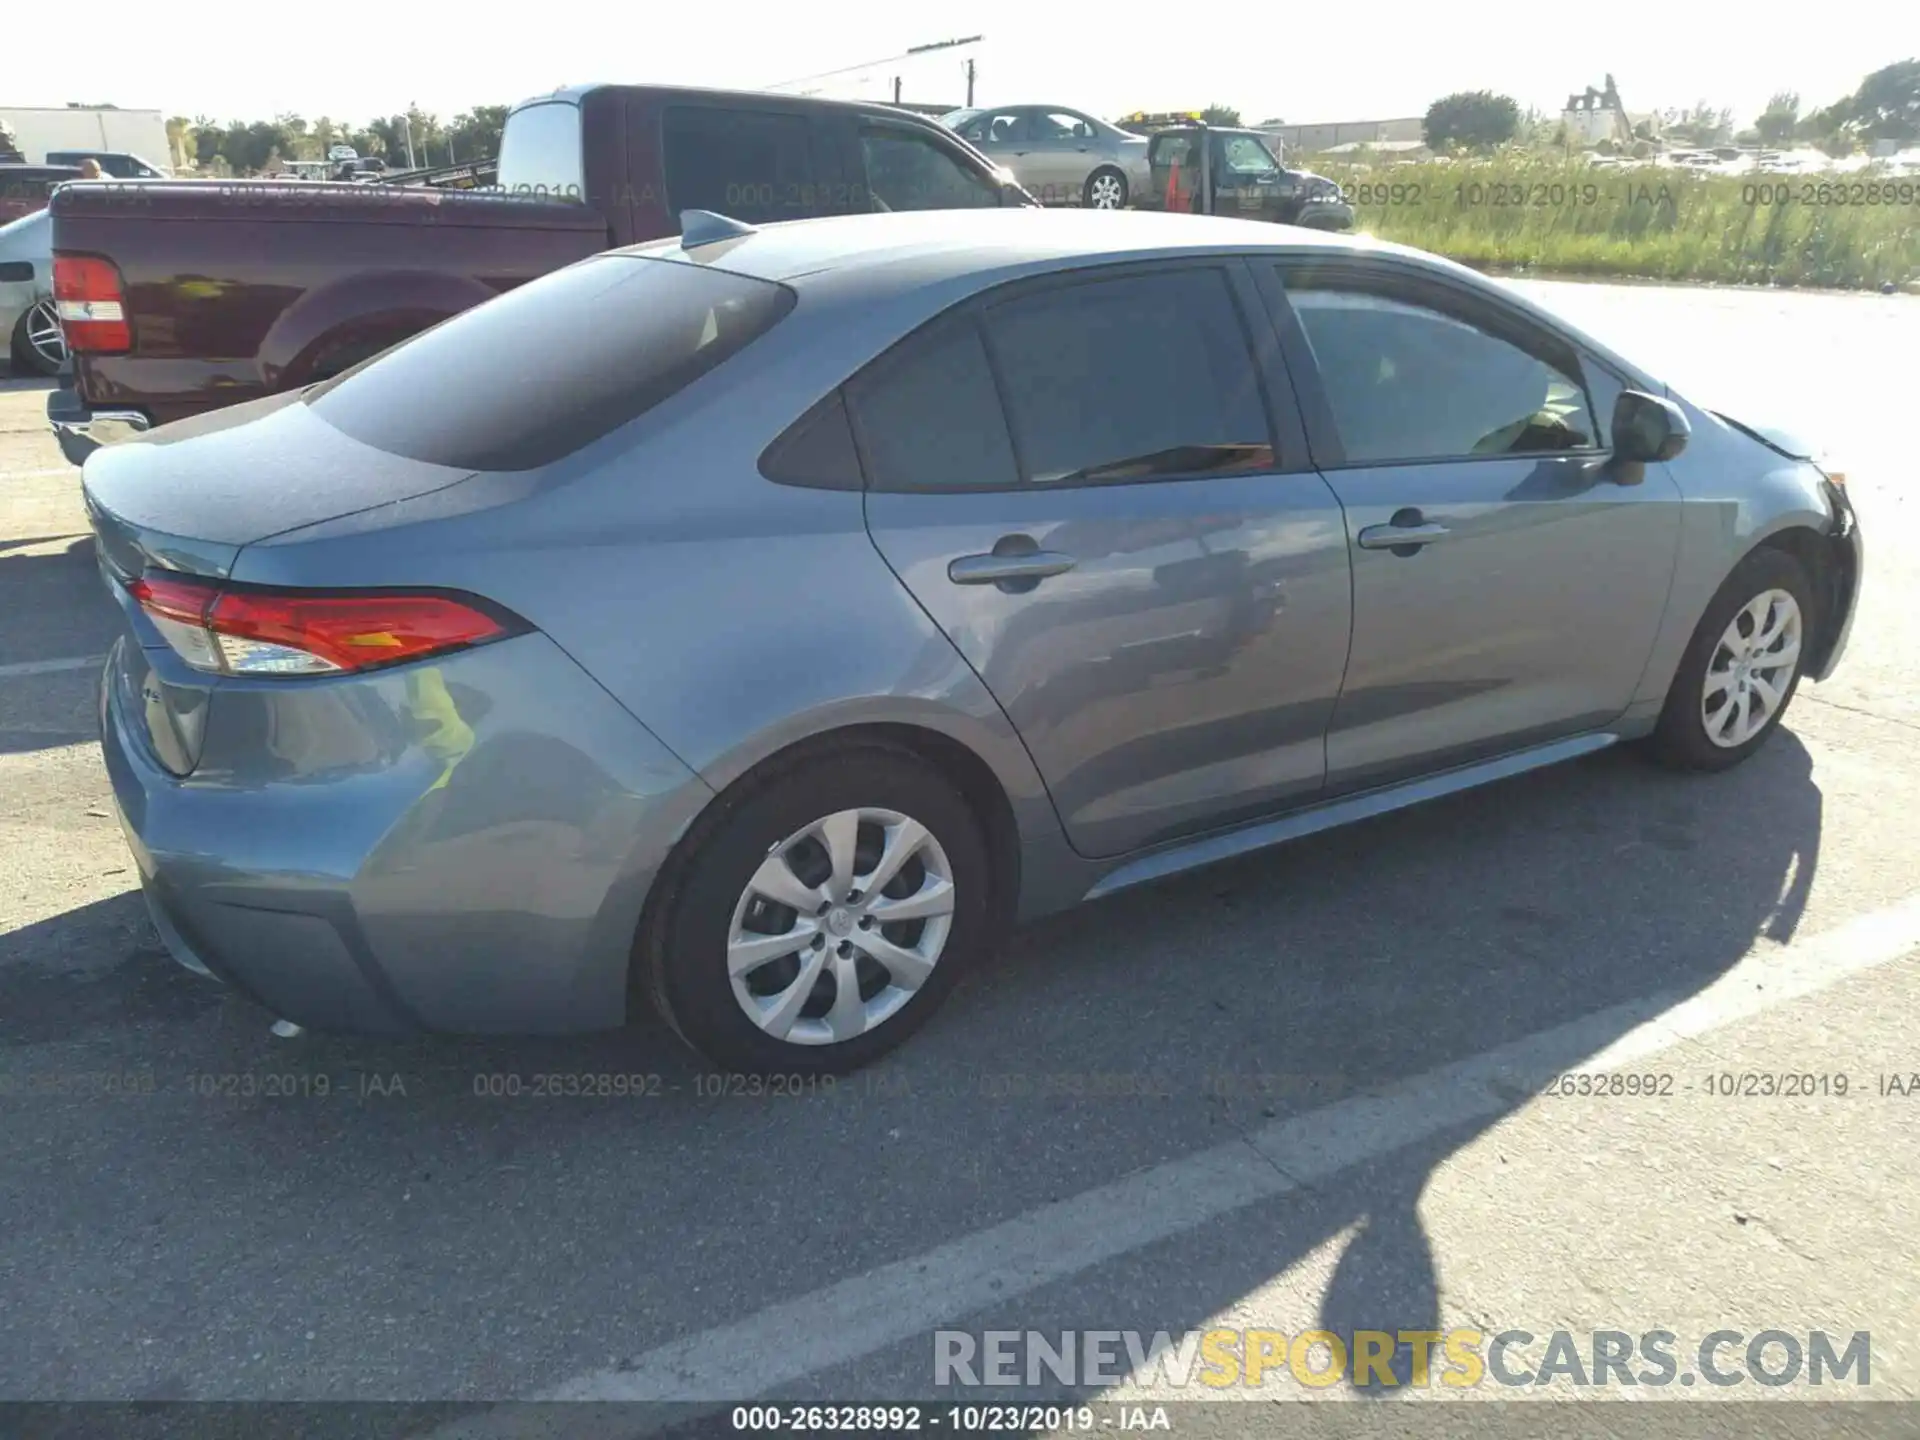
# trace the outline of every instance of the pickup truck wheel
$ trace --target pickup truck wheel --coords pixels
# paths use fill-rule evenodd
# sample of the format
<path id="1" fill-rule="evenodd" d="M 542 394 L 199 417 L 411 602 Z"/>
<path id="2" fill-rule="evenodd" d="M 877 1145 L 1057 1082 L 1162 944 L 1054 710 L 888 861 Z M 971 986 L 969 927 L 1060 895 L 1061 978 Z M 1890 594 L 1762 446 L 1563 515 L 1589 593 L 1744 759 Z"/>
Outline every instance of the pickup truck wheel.
<path id="1" fill-rule="evenodd" d="M 1083 190 L 1083 201 L 1086 208 L 1113 210 L 1125 208 L 1128 197 L 1127 179 L 1120 171 L 1112 167 L 1100 167 L 1088 177 Z"/>
<path id="2" fill-rule="evenodd" d="M 21 315 L 12 338 L 12 362 L 16 370 L 40 376 L 55 376 L 67 362 L 68 354 L 53 302 L 49 299 L 38 302 Z"/>

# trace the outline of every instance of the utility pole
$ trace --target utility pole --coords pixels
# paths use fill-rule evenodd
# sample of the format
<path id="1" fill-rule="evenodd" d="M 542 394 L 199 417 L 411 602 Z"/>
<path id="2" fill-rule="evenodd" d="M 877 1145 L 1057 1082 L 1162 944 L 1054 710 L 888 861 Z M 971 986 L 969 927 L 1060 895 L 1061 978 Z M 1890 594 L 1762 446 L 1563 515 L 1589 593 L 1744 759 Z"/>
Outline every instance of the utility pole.
<path id="1" fill-rule="evenodd" d="M 974 59 L 970 57 L 966 63 L 966 98 L 965 103 L 968 108 L 972 107 L 974 103 L 975 72 L 976 68 Z"/>
<path id="2" fill-rule="evenodd" d="M 896 75 L 893 82 L 893 102 L 896 106 L 900 104 L 902 96 L 902 80 L 900 76 Z"/>

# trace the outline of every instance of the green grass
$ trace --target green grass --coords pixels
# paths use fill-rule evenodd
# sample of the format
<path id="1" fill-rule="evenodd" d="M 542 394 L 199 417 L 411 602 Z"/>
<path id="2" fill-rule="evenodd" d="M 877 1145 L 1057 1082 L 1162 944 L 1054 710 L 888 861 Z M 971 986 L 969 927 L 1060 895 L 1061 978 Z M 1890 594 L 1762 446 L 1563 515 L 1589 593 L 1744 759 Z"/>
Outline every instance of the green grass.
<path id="1" fill-rule="evenodd" d="M 1356 229 L 1486 269 L 1525 268 L 1557 274 L 1636 277 L 1678 281 L 1860 288 L 1920 283 L 1920 179 L 1864 176 L 1706 176 L 1655 166 L 1596 169 L 1563 160 L 1517 160 L 1383 166 L 1364 171 L 1350 165 L 1307 163 L 1341 183 L 1356 203 Z M 1779 187 L 1785 203 L 1764 203 L 1763 193 Z"/>

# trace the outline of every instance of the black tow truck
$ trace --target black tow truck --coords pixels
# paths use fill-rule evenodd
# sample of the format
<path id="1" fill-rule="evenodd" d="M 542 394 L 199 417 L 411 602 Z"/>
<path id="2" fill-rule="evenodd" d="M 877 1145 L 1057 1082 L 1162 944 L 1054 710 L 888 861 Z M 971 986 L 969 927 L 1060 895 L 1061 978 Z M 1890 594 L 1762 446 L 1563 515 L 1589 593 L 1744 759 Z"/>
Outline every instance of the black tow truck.
<path id="1" fill-rule="evenodd" d="M 1208 124 L 1196 113 L 1134 114 L 1120 122 L 1121 127 L 1149 137 L 1150 188 L 1133 199 L 1135 207 L 1214 215 L 1231 215 L 1330 231 L 1348 231 L 1354 226 L 1354 210 L 1335 181 L 1308 171 L 1287 169 L 1275 156 L 1264 135 L 1255 130 Z"/>

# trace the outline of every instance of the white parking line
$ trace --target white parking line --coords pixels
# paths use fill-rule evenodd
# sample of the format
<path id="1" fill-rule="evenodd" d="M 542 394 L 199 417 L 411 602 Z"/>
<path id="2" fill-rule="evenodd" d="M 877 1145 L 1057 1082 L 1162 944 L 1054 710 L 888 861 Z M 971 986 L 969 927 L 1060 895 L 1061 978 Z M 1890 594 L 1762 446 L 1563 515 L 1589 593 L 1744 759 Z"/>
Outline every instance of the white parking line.
<path id="1" fill-rule="evenodd" d="M 540 1401 L 740 1401 L 883 1349 L 978 1309 L 1021 1295 L 1255 1202 L 1300 1189 L 1453 1127 L 1510 1112 L 1558 1073 L 1618 1068 L 1820 990 L 1920 949 L 1920 894 L 1791 946 L 1764 944 L 1697 994 L 1647 997 L 1536 1034 L 1368 1094 L 1264 1126 L 1239 1139 L 1138 1173 L 710 1330 L 669 1342 L 619 1368 L 589 1372 L 531 1398 Z M 479 1413 L 434 1432 L 447 1440 L 520 1435 L 539 1413 L 503 1409 Z M 564 1422 L 567 1436 L 640 1433 L 647 1426 L 631 1414 L 580 1409 Z"/>
<path id="2" fill-rule="evenodd" d="M 5 679 L 85 669 L 101 665 L 106 658 L 104 654 L 22 662 L 0 665 L 0 679 Z"/>

